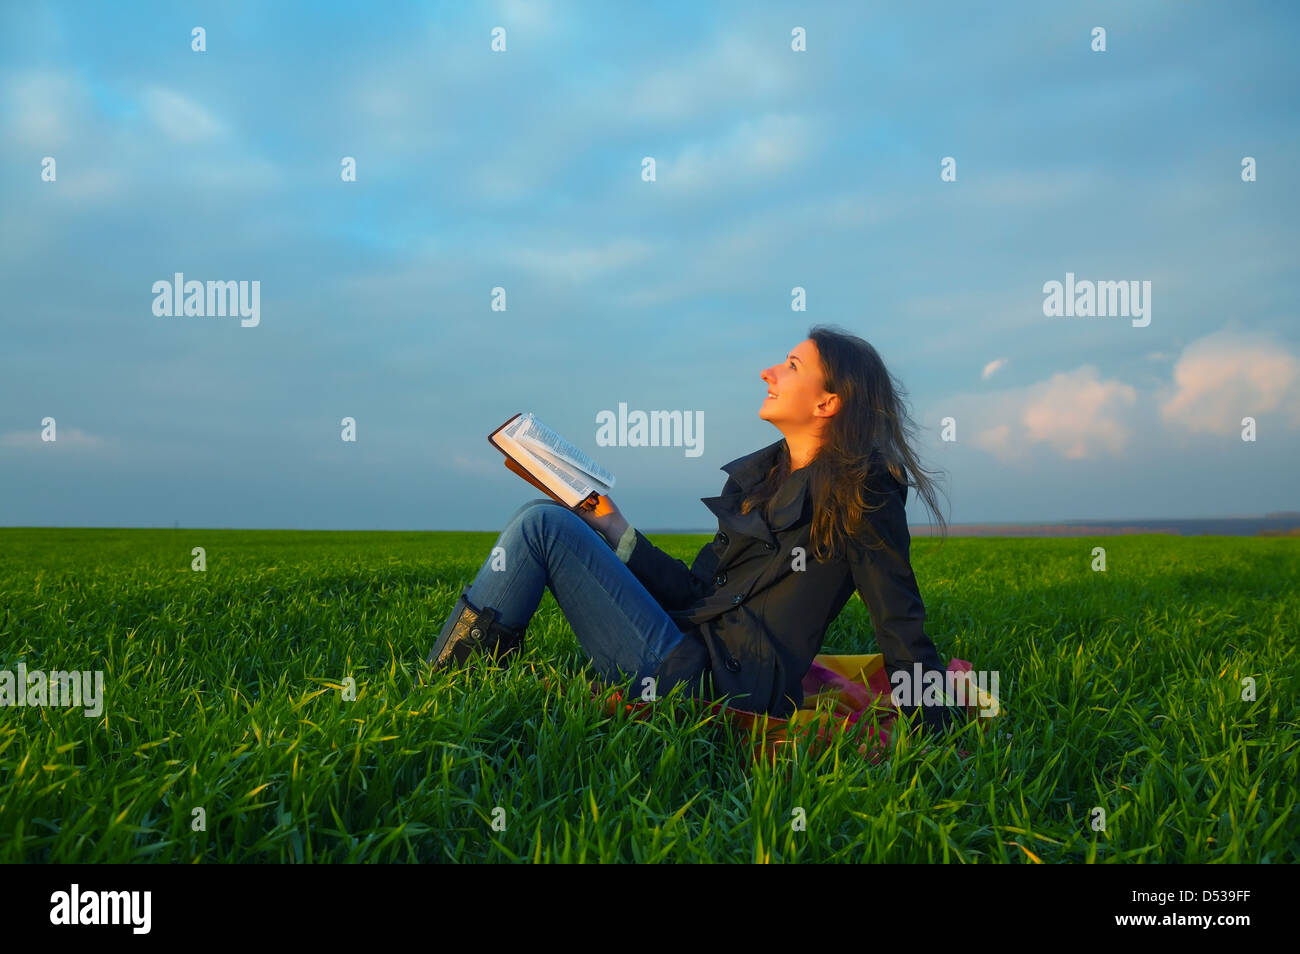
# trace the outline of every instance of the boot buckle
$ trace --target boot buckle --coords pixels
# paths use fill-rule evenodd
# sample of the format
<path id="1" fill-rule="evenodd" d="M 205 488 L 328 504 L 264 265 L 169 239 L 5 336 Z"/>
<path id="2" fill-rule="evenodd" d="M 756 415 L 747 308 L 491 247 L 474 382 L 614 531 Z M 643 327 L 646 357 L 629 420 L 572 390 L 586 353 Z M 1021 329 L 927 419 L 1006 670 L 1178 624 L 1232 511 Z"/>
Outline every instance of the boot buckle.
<path id="1" fill-rule="evenodd" d="M 497 611 L 491 607 L 477 608 L 467 598 L 470 587 L 466 585 L 426 661 L 438 669 L 452 663 L 464 666 L 475 653 L 491 657 L 495 663 L 506 665 L 510 655 L 521 648 L 526 629 L 507 627 L 500 623 Z"/>

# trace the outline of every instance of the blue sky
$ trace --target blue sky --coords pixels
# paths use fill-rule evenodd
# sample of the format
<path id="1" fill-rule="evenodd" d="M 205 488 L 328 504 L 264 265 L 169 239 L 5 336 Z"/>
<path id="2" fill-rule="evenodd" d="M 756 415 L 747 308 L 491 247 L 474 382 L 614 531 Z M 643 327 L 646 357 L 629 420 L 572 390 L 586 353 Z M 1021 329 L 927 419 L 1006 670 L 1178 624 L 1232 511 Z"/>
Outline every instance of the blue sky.
<path id="1" fill-rule="evenodd" d="M 956 522 L 1220 516 L 1300 509 L 1300 325 L 1297 321 L 1297 10 L 1286 3 L 863 4 L 508 3 L 4 5 L 0 14 L 0 525 L 495 529 L 534 491 L 505 469 L 485 435 L 518 410 L 533 410 L 618 475 L 613 498 L 639 527 L 713 528 L 701 498 L 721 490 L 721 465 L 781 437 L 757 415 L 766 391 L 758 372 L 784 357 L 816 322 L 834 323 L 870 340 L 906 389 L 923 461 L 942 472 L 944 516 Z M 153 284 L 178 272 L 188 279 L 260 282 L 260 320 L 155 316 Z M 1151 282 L 1151 320 L 1044 317 L 1043 284 L 1076 280 Z M 596 414 L 627 408 L 703 412 L 703 449 L 596 446 Z M 931 518 L 912 494 L 908 517 L 918 526 Z M 342 417 L 356 419 L 357 441 L 340 440 Z M 342 157 L 356 158 L 356 182 L 341 181 Z M 955 158 L 957 181 L 940 181 L 942 158 Z M 807 311 L 791 311 L 793 287 L 806 288 Z M 1256 159 L 1257 182 L 1241 181 L 1244 156 Z M 1105 53 L 1090 49 L 1095 26 L 1107 29 Z M 1240 439 L 1244 416 L 1256 418 L 1257 440 Z M 41 441 L 43 418 L 55 418 L 57 441 Z M 940 440 L 943 418 L 956 419 L 956 441 Z M 206 30 L 206 52 L 191 50 L 193 27 Z M 791 50 L 793 28 L 805 28 L 807 51 Z M 493 27 L 505 28 L 506 51 L 491 50 Z M 506 289 L 506 311 L 491 309 L 493 288 Z M 42 181 L 43 158 L 56 159 L 56 180 Z M 645 156 L 656 159 L 656 181 L 642 181 Z"/>

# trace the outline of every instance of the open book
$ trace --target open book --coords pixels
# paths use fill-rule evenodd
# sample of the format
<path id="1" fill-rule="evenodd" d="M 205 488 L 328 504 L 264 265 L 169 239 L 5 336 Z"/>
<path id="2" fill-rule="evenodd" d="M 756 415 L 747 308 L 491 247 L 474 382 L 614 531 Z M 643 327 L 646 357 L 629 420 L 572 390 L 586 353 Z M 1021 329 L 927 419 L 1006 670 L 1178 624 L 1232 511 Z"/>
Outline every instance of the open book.
<path id="1" fill-rule="evenodd" d="M 506 466 L 552 498 L 574 510 L 602 495 L 607 495 L 615 481 L 614 475 L 604 469 L 529 412 L 515 415 L 488 436 L 489 442 L 504 454 Z"/>

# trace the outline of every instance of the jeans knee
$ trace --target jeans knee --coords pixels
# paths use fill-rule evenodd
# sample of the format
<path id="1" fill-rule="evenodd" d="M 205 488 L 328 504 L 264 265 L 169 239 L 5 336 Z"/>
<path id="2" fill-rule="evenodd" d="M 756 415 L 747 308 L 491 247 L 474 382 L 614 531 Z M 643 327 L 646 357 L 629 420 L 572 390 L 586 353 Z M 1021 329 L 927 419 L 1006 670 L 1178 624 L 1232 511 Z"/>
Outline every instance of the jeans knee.
<path id="1" fill-rule="evenodd" d="M 507 522 L 507 525 L 516 521 L 534 512 L 543 505 L 549 504 L 559 506 L 557 502 L 549 498 L 538 498 L 526 502 L 518 508 Z"/>
<path id="2" fill-rule="evenodd" d="M 584 526 L 585 522 L 575 513 L 567 507 L 550 499 L 534 501 L 532 505 L 522 508 L 517 517 L 517 530 L 527 539 L 534 539 L 553 534 L 568 521 L 574 521 Z"/>

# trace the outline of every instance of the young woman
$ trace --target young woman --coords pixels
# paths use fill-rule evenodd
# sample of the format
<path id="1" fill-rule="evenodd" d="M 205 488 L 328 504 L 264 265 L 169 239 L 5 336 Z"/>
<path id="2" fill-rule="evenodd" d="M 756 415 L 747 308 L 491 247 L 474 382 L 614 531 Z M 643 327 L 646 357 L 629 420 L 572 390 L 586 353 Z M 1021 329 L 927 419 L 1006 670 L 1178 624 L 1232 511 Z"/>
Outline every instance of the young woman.
<path id="1" fill-rule="evenodd" d="M 945 666 L 924 629 L 924 607 L 910 563 L 910 538 L 904 510 L 910 474 L 922 497 L 941 523 L 932 488 L 908 442 L 913 429 L 890 373 L 871 344 L 839 329 L 818 325 L 784 360 L 760 373 L 768 390 L 758 415 L 779 429 L 784 438 L 722 467 L 728 476 L 720 496 L 701 499 L 718 518 L 719 532 L 689 566 L 665 553 L 629 524 L 610 497 L 601 497 L 598 506 L 578 513 L 548 499 L 531 500 L 516 512 L 495 543 L 504 551 L 504 569 L 487 560 L 448 618 L 428 660 L 436 666 L 465 663 L 478 650 L 504 660 L 521 647 L 526 628 L 547 585 L 600 675 L 613 684 L 633 677 L 634 694 L 662 695 L 679 682 L 687 695 L 723 698 L 735 707 L 787 718 L 803 700 L 801 684 L 828 628 L 856 589 L 868 608 L 888 673 L 944 672 Z M 946 729 L 951 715 L 941 706 L 903 705 L 902 712 L 915 728 Z"/>

